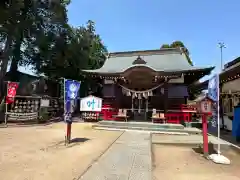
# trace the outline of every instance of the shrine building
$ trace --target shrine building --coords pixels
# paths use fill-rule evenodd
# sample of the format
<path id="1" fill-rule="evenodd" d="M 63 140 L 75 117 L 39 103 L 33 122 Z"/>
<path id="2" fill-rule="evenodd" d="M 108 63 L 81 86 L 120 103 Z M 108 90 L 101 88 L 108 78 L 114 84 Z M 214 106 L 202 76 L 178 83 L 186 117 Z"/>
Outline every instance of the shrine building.
<path id="1" fill-rule="evenodd" d="M 91 76 L 96 79 L 101 80 L 103 86 L 102 91 L 104 117 L 102 118 L 105 120 L 118 120 L 115 115 L 121 110 L 125 111 L 129 121 L 142 121 L 151 122 L 152 113 L 163 113 L 167 123 L 179 123 L 182 121 L 191 121 L 191 113 L 195 112 L 195 108 L 187 106 L 187 102 L 190 95 L 189 86 L 193 84 L 206 75 L 210 74 L 214 67 L 197 67 L 190 65 L 182 48 L 168 48 L 166 49 L 149 50 L 139 51 L 131 51 L 110 53 L 102 68 L 91 70 L 84 70 L 85 74 Z"/>

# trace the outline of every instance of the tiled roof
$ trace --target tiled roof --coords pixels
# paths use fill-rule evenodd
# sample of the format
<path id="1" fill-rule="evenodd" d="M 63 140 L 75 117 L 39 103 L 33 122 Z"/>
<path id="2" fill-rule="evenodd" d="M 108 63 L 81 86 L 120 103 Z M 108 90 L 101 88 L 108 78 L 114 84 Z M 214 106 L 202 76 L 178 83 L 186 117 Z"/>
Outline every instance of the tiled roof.
<path id="1" fill-rule="evenodd" d="M 115 53 L 111 53 L 109 58 L 105 61 L 104 65 L 99 69 L 91 70 L 84 70 L 85 72 L 100 73 L 104 73 L 108 74 L 113 73 L 121 73 L 132 67 L 141 66 L 150 68 L 155 71 L 174 72 L 182 71 L 197 70 L 203 70 L 206 68 L 198 68 L 190 65 L 187 60 L 186 56 L 182 51 L 182 50 L 178 48 L 176 48 L 171 49 L 164 49 L 140 51 L 120 52 Z M 142 61 L 147 63 L 142 63 L 136 64 L 136 59 L 137 61 L 140 57 Z"/>

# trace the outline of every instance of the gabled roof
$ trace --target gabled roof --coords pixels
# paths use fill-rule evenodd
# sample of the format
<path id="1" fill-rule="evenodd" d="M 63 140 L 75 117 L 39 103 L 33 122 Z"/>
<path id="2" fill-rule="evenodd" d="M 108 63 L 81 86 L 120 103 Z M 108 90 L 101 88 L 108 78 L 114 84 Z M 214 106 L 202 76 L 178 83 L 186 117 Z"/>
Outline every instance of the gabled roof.
<path id="1" fill-rule="evenodd" d="M 150 50 L 140 51 L 135 51 L 121 52 L 111 53 L 101 68 L 93 70 L 84 70 L 85 72 L 96 73 L 112 74 L 117 73 L 122 73 L 128 69 L 130 68 L 137 67 L 146 67 L 150 68 L 154 71 L 159 72 L 176 72 L 187 71 L 204 70 L 207 68 L 198 68 L 193 66 L 188 63 L 186 56 L 180 48 L 169 48 L 165 49 Z M 214 68 L 210 66 L 211 70 Z M 137 62 L 141 62 L 142 63 L 137 63 Z"/>

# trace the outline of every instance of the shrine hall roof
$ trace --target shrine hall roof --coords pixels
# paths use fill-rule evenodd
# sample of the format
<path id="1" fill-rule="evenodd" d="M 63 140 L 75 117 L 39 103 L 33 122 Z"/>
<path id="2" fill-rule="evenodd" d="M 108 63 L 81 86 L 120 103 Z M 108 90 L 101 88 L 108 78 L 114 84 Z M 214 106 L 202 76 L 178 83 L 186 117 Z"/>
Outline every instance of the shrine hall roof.
<path id="1" fill-rule="evenodd" d="M 153 71 L 166 72 L 172 72 L 191 71 L 200 70 L 200 71 L 208 69 L 211 71 L 214 67 L 205 68 L 201 68 L 195 67 L 189 64 L 185 54 L 184 54 L 182 49 L 178 48 L 170 48 L 166 49 L 149 50 L 141 51 L 132 51 L 122 52 L 110 53 L 109 56 L 102 67 L 98 69 L 90 70 L 85 70 L 83 71 L 91 73 L 110 74 L 121 73 L 132 67 L 139 67 L 139 66 L 151 68 Z"/>

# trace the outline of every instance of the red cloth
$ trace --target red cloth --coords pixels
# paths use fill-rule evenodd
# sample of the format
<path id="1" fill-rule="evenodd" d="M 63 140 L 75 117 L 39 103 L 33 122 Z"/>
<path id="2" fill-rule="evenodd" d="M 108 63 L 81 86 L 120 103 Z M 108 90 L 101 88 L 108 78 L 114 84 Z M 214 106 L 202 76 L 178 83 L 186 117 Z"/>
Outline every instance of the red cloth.
<path id="1" fill-rule="evenodd" d="M 9 104 L 13 103 L 14 101 L 15 95 L 16 97 L 16 92 L 18 87 L 18 83 L 16 82 L 8 82 L 7 89 L 6 103 Z"/>

